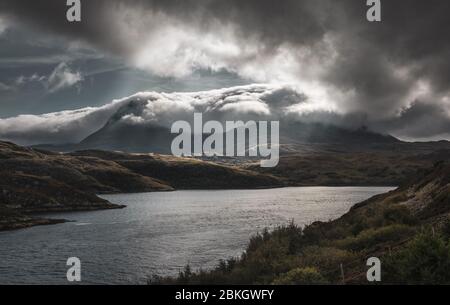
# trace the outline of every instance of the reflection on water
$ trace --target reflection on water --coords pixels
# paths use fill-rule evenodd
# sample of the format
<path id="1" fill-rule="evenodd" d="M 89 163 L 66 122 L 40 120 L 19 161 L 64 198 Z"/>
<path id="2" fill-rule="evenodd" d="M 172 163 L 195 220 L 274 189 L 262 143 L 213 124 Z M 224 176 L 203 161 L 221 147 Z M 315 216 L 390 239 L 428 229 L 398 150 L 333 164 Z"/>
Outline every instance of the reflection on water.
<path id="1" fill-rule="evenodd" d="M 126 209 L 102 211 L 52 214 L 48 217 L 61 218 L 77 221 L 57 225 L 37 227 L 11 232 L 0 232 L 0 284 L 17 283 L 66 283 L 66 259 L 73 256 L 81 258 L 83 283 L 144 283 L 150 274 L 175 275 L 188 263 L 195 269 L 213 267 L 219 259 L 240 255 L 245 248 L 250 236 L 266 227 L 273 227 L 293 220 L 301 226 L 317 220 L 325 221 L 336 218 L 347 212 L 352 205 L 377 194 L 385 192 L 392 188 L 374 187 L 296 187 L 292 188 L 261 190 L 183 191 L 160 193 L 127 194 L 101 196 L 113 202 L 127 205 Z"/>

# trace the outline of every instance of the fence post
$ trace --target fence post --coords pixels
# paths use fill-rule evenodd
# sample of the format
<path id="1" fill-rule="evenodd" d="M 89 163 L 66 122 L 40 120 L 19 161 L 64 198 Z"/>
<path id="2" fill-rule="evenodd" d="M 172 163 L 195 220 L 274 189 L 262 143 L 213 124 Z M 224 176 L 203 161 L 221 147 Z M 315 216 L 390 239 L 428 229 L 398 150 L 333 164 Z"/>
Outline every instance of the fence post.
<path id="1" fill-rule="evenodd" d="M 340 267 L 341 274 L 342 280 L 342 284 L 345 285 L 345 275 L 343 265 L 341 262 Z"/>

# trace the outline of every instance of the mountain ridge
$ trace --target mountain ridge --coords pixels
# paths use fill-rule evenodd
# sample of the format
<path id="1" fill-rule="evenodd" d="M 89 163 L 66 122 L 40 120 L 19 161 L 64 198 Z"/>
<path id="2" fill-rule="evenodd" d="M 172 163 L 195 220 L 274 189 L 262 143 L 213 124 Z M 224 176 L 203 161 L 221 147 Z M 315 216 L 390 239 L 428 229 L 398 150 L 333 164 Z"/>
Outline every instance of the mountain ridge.
<path id="1" fill-rule="evenodd" d="M 149 152 L 165 154 L 171 154 L 171 142 L 176 135 L 171 133 L 169 128 L 153 122 L 141 122 L 139 118 L 143 118 L 147 102 L 139 100 L 131 100 L 114 112 L 103 126 L 86 137 L 78 143 L 58 145 L 52 145 L 40 144 L 33 147 L 55 151 L 67 151 L 94 149 L 107 150 L 116 150 L 133 153 L 144 153 Z M 285 124 L 280 121 L 280 144 L 293 144 L 297 143 L 314 145 L 321 144 L 337 144 L 353 146 L 366 146 L 376 144 L 390 144 L 403 142 L 394 137 L 374 132 L 363 126 L 356 128 L 344 128 L 332 124 L 316 123 L 289 122 Z"/>

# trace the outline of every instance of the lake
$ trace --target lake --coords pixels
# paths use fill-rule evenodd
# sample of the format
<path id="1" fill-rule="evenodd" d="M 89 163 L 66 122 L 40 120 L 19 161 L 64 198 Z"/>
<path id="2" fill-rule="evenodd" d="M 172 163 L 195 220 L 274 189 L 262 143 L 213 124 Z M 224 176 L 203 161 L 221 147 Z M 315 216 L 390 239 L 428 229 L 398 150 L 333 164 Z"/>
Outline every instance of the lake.
<path id="1" fill-rule="evenodd" d="M 53 213 L 43 217 L 62 218 L 75 221 L 57 225 L 34 227 L 18 231 L 0 232 L 0 284 L 66 284 L 66 262 L 69 257 L 79 257 L 82 265 L 82 284 L 143 284 L 151 274 L 166 275 L 176 275 L 188 262 L 193 269 L 214 267 L 220 259 L 239 256 L 245 248 L 250 237 L 266 227 L 273 228 L 279 225 L 288 224 L 291 219 L 302 226 L 318 220 L 325 221 L 337 218 L 347 212 L 351 206 L 372 196 L 393 189 L 386 187 L 294 187 L 290 188 L 261 190 L 177 191 L 173 192 L 106 195 L 101 196 L 114 203 L 127 205 L 126 209 L 89 212 Z"/>

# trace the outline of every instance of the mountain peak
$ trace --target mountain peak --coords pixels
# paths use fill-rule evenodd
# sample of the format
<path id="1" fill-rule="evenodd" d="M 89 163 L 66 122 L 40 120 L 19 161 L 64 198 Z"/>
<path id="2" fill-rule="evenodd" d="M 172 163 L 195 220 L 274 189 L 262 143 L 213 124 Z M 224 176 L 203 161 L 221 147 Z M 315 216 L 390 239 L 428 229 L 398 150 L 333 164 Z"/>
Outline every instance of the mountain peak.
<path id="1" fill-rule="evenodd" d="M 120 121 L 125 117 L 129 116 L 142 117 L 142 115 L 148 102 L 137 99 L 136 100 L 132 100 L 122 106 L 110 117 L 105 126 L 112 125 Z"/>

